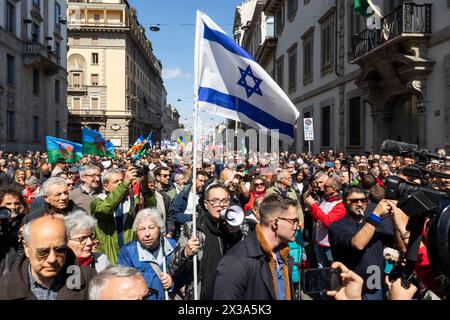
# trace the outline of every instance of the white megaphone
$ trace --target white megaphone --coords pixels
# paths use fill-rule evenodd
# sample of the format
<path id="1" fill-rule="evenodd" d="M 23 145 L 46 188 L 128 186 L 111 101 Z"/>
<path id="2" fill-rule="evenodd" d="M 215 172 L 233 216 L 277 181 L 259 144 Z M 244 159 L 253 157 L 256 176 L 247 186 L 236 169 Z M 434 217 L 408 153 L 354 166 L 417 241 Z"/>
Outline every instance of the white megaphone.
<path id="1" fill-rule="evenodd" d="M 221 219 L 226 221 L 230 226 L 239 226 L 243 223 L 244 219 L 244 213 L 241 207 L 236 205 L 233 205 L 228 208 L 221 211 L 220 217 Z"/>

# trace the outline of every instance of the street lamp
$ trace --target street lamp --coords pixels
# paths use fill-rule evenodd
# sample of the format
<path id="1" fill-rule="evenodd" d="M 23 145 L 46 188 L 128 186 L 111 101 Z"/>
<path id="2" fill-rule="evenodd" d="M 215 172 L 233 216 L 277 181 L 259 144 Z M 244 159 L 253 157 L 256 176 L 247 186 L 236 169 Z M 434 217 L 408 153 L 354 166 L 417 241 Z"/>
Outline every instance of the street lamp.
<path id="1" fill-rule="evenodd" d="M 153 32 L 157 32 L 160 31 L 160 24 L 153 24 L 149 29 Z"/>

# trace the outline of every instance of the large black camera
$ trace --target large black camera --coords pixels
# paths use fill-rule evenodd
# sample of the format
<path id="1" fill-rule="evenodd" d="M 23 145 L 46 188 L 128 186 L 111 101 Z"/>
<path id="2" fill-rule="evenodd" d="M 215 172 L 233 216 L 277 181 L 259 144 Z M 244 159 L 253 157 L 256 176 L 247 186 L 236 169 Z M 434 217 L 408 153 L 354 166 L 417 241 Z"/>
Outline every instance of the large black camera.
<path id="1" fill-rule="evenodd" d="M 4 207 L 0 207 L 0 239 L 6 235 L 9 229 L 9 223 L 10 211 L 8 208 Z"/>
<path id="2" fill-rule="evenodd" d="M 418 258 L 418 251 L 421 243 L 426 219 L 430 219 L 431 223 L 427 237 L 427 251 L 434 271 L 439 270 L 433 274 L 440 273 L 450 278 L 450 249 L 449 245 L 450 227 L 450 190 L 439 190 L 428 187 L 429 177 L 437 177 L 449 179 L 450 175 L 440 172 L 429 170 L 427 166 L 433 158 L 447 162 L 447 158 L 432 154 L 425 150 L 418 151 L 417 146 L 394 141 L 384 141 L 382 147 L 384 152 L 413 156 L 418 159 L 417 163 L 403 169 L 402 174 L 413 180 L 419 180 L 421 184 L 412 184 L 396 176 L 388 176 L 385 181 L 386 199 L 398 200 L 397 206 L 410 217 L 407 227 L 410 234 L 406 256 L 406 263 L 402 276 L 402 285 L 407 288 L 413 277 L 414 268 Z"/>
<path id="3" fill-rule="evenodd" d="M 137 171 L 137 177 L 141 177 L 146 176 L 149 174 L 150 170 L 148 166 L 143 164 L 138 160 L 133 164 L 133 167 L 135 167 Z"/>

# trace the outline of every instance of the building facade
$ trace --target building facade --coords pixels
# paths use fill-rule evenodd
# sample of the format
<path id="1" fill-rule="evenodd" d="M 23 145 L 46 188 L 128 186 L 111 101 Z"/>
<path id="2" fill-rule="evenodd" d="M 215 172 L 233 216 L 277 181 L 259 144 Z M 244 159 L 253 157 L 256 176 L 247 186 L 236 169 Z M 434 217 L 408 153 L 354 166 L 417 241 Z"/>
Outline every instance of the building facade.
<path id="1" fill-rule="evenodd" d="M 314 118 L 314 132 L 315 140 L 311 142 L 311 151 L 315 153 L 329 149 L 348 152 L 379 152 L 382 141 L 390 139 L 418 144 L 420 148 L 434 149 L 443 145 L 449 150 L 450 132 L 449 66 L 450 42 L 450 3 L 446 1 L 424 1 L 380 0 L 373 2 L 380 7 L 383 16 L 376 30 L 367 30 L 367 19 L 354 14 L 353 0 L 318 1 L 298 0 L 249 0 L 256 3 L 254 13 L 241 36 L 243 46 L 273 77 L 297 107 L 301 115 L 298 121 L 295 148 L 297 152 L 308 151 L 308 145 L 303 136 L 303 118 L 310 117 Z M 264 29 L 261 22 L 270 21 L 267 17 L 274 17 L 273 36 Z"/>
<path id="2" fill-rule="evenodd" d="M 175 107 L 170 104 L 168 104 L 165 108 L 163 114 L 162 121 L 163 125 L 162 129 L 161 140 L 163 141 L 165 140 L 170 141 L 172 137 L 172 134 L 175 130 L 180 128 L 180 124 L 179 121 L 180 115 Z"/>
<path id="3" fill-rule="evenodd" d="M 66 58 L 67 30 L 65 14 L 68 2 L 61 0 L 25 0 L 21 1 L 11 0 L 0 0 L 0 70 L 2 70 L 0 77 L 0 141 L 1 149 L 10 152 L 23 152 L 29 150 L 45 150 L 45 136 L 51 136 L 66 138 L 67 118 L 66 90 L 67 86 Z"/>
<path id="4" fill-rule="evenodd" d="M 141 135 L 147 136 L 150 131 L 154 131 L 153 140 L 160 139 L 162 110 L 166 103 L 166 92 L 161 75 L 162 64 L 154 55 L 151 43 L 146 36 L 144 27 L 139 24 L 136 10 L 125 0 L 104 0 L 90 1 L 68 1 L 68 34 L 69 38 L 68 63 L 68 91 L 67 102 L 69 110 L 69 136 L 72 140 L 81 141 L 81 127 L 88 127 L 98 131 L 119 148 L 126 148 Z"/>

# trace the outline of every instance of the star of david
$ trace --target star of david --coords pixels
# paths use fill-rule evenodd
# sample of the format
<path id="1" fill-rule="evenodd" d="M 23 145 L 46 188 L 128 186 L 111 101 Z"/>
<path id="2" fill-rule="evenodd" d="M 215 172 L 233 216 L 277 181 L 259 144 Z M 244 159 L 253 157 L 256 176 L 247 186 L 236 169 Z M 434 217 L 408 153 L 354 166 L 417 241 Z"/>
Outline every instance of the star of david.
<path id="1" fill-rule="evenodd" d="M 262 96 L 262 92 L 260 88 L 260 86 L 263 81 L 255 76 L 249 64 L 248 66 L 245 70 L 239 67 L 239 70 L 241 74 L 241 77 L 237 84 L 243 87 L 246 91 L 247 97 L 249 98 L 255 93 L 261 96 Z M 255 84 L 252 88 L 247 82 L 247 76 L 248 76 L 252 79 Z"/>

